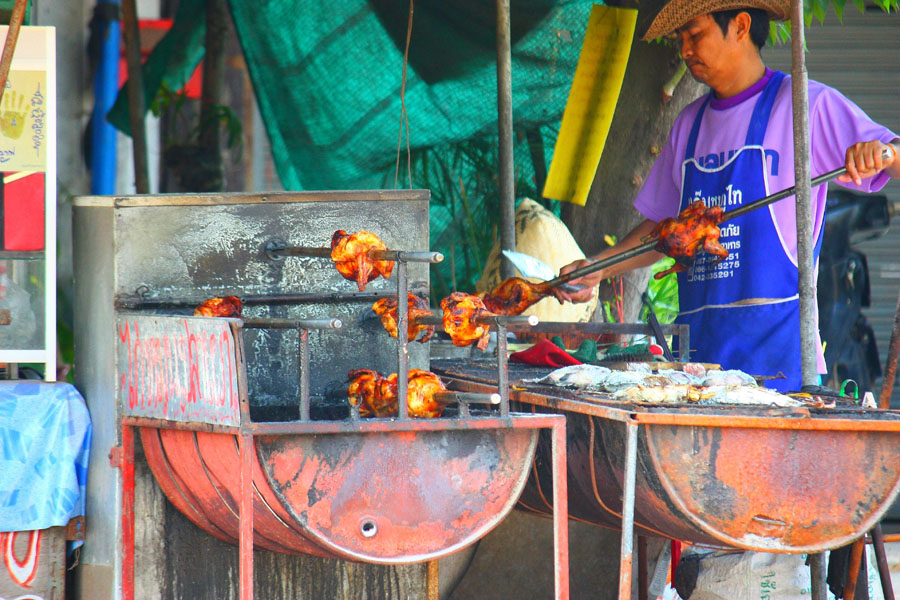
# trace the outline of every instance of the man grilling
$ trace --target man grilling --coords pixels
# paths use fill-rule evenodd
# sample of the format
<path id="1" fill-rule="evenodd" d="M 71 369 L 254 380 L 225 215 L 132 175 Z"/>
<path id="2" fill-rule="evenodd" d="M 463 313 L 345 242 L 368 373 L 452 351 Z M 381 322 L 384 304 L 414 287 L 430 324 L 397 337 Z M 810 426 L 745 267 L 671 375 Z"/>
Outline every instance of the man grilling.
<path id="1" fill-rule="evenodd" d="M 770 19 L 789 19 L 789 0 L 671 0 L 659 13 L 642 39 L 651 40 L 673 33 L 692 76 L 712 91 L 686 107 L 677 118 L 665 146 L 633 204 L 646 219 L 613 248 L 563 267 L 562 274 L 638 245 L 662 220 L 674 216 L 698 199 L 728 211 L 795 184 L 790 76 L 767 68 L 759 54 L 768 36 Z M 719 242 L 731 254 L 725 261 L 702 253 L 690 269 L 678 275 L 680 312 L 677 322 L 691 325 L 695 361 L 717 363 L 758 375 L 786 374 L 786 379 L 774 380 L 772 387 L 784 391 L 800 389 L 801 379 L 795 197 L 790 197 L 737 218 L 723 225 Z M 816 176 L 846 164 L 847 174 L 837 178 L 846 187 L 866 192 L 879 191 L 891 177 L 900 178 L 900 161 L 896 160 L 900 137 L 872 120 L 840 92 L 811 80 L 809 86 L 811 173 Z M 590 298 L 591 288 L 607 278 L 657 261 L 662 255 L 652 251 L 573 281 L 588 286 L 577 294 L 557 293 L 563 299 L 582 302 Z M 826 184 L 811 190 L 816 259 L 820 248 L 826 198 Z M 825 373 L 824 355 L 817 343 L 818 372 Z"/>

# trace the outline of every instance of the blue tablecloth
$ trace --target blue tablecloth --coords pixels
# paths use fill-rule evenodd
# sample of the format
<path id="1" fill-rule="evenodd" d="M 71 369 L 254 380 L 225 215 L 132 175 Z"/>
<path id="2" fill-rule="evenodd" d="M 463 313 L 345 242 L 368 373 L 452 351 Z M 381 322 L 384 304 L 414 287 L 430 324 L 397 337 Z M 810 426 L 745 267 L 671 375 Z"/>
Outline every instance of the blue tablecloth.
<path id="1" fill-rule="evenodd" d="M 0 381 L 0 531 L 26 531 L 66 525 L 72 517 L 83 515 L 85 510 L 85 492 L 92 427 L 85 400 L 71 384 L 20 381 Z"/>

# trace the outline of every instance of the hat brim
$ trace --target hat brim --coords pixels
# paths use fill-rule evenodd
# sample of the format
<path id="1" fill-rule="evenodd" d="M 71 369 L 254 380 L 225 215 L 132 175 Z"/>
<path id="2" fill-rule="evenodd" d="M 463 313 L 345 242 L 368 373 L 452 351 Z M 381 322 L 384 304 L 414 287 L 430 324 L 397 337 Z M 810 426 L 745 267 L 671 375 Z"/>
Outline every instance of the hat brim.
<path id="1" fill-rule="evenodd" d="M 696 17 L 706 14 L 727 10 L 756 8 L 765 11 L 772 20 L 785 21 L 790 19 L 791 7 L 790 0 L 671 0 L 659 12 L 642 38 L 645 41 L 656 39 L 674 31 Z"/>

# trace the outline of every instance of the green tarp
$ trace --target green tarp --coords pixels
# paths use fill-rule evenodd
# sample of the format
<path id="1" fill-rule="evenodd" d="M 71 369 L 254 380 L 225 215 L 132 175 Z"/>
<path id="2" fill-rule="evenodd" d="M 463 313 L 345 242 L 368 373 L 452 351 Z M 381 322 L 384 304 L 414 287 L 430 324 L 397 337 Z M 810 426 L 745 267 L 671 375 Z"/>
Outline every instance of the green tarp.
<path id="1" fill-rule="evenodd" d="M 284 0 L 230 1 L 230 8 L 269 137 L 277 171 L 285 190 L 394 188 L 401 109 L 401 82 L 410 2 L 393 0 L 289 1 Z M 404 137 L 398 185 L 432 189 L 432 248 L 448 253 L 453 245 L 455 274 L 446 260 L 434 281 L 437 295 L 445 292 L 454 276 L 458 287 L 469 290 L 494 235 L 497 198 L 497 129 L 495 3 L 483 0 L 415 0 L 405 94 L 413 175 L 407 174 Z M 511 4 L 513 53 L 512 80 L 517 196 L 535 195 L 534 164 L 548 164 L 593 1 L 515 0 Z M 203 0 L 182 0 L 168 47 L 152 54 L 147 66 L 173 74 L 188 74 L 196 63 L 194 50 L 202 41 L 202 20 L 195 15 Z M 127 112 L 121 103 L 110 120 L 125 131 Z M 180 79 L 164 73 L 144 80 L 175 82 Z"/>

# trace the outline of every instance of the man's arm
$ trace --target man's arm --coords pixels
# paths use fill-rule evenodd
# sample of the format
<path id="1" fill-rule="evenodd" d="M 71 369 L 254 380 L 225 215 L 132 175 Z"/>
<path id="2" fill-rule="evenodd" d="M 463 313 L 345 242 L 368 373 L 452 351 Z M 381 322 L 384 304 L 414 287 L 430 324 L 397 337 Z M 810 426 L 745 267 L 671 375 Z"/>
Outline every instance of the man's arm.
<path id="1" fill-rule="evenodd" d="M 560 301 L 583 302 L 590 300 L 593 295 L 593 288 L 606 279 L 637 268 L 651 265 L 665 255 L 655 251 L 650 251 L 625 261 L 600 270 L 571 281 L 570 283 L 585 286 L 584 290 L 570 294 L 564 292 L 558 288 L 554 288 L 554 294 Z M 645 219 L 622 239 L 619 243 L 612 247 L 608 248 L 592 257 L 573 262 L 560 269 L 560 276 L 572 271 L 613 255 L 635 247 L 643 243 L 643 238 L 649 235 L 658 223 Z"/>
<path id="2" fill-rule="evenodd" d="M 847 168 L 847 173 L 838 177 L 838 181 L 846 183 L 852 182 L 860 186 L 863 179 L 873 176 L 883 170 L 892 178 L 900 179 L 900 160 L 897 160 L 897 154 L 900 149 L 900 138 L 895 138 L 889 145 L 877 140 L 865 142 L 859 142 L 846 149 L 845 164 Z"/>

